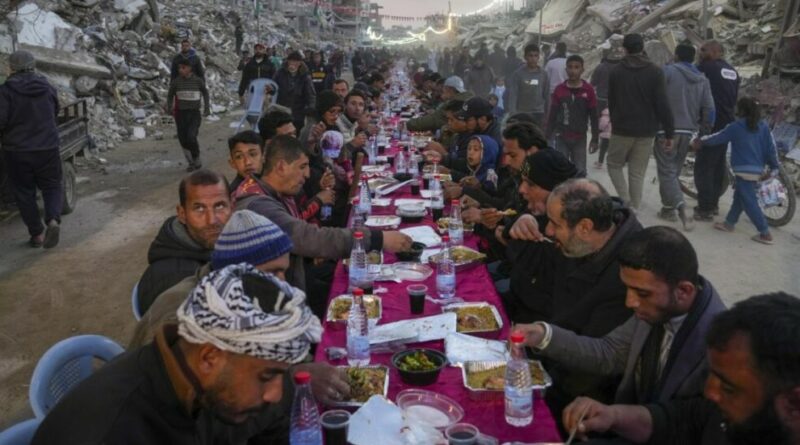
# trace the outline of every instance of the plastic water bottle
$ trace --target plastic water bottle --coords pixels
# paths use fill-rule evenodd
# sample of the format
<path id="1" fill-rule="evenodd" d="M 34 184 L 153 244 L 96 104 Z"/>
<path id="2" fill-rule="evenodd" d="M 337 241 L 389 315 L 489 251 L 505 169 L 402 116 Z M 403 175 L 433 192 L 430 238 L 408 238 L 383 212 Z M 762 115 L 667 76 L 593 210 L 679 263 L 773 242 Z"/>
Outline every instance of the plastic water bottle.
<path id="1" fill-rule="evenodd" d="M 395 170 L 398 174 L 407 172 L 406 162 L 404 152 L 401 150 L 397 152 L 395 159 Z"/>
<path id="2" fill-rule="evenodd" d="M 464 237 L 463 222 L 462 222 L 460 202 L 457 198 L 451 201 L 451 213 L 448 228 L 449 237 L 453 246 L 458 246 L 463 245 Z"/>
<path id="3" fill-rule="evenodd" d="M 368 141 L 367 158 L 367 165 L 371 165 L 376 164 L 377 150 L 377 140 L 375 136 L 370 136 Z"/>
<path id="4" fill-rule="evenodd" d="M 305 371 L 301 371 L 294 374 L 295 388 L 295 392 L 291 415 L 290 440 L 290 445 L 322 445 L 322 433 L 320 424 L 318 407 L 311 391 L 310 384 L 311 377 L 309 373 Z"/>
<path id="5" fill-rule="evenodd" d="M 505 416 L 507 424 L 519 427 L 528 426 L 533 420 L 533 393 L 529 365 L 523 347 L 524 334 L 516 332 L 511 334 L 511 358 L 507 364 L 504 386 L 505 398 Z"/>
<path id="6" fill-rule="evenodd" d="M 369 187 L 366 175 L 361 175 L 361 182 L 359 194 L 359 211 L 362 215 L 365 221 L 371 213 L 371 196 Z"/>
<path id="7" fill-rule="evenodd" d="M 368 288 L 372 286 L 369 280 L 367 255 L 364 247 L 363 234 L 360 230 L 354 233 L 354 239 L 349 262 L 349 287 L 351 291 L 356 288 Z"/>
<path id="8" fill-rule="evenodd" d="M 429 184 L 431 195 L 431 205 L 432 215 L 435 221 L 442 217 L 444 206 L 444 200 L 442 187 L 439 175 L 434 175 Z"/>
<path id="9" fill-rule="evenodd" d="M 360 200 L 358 196 L 353 198 L 352 205 L 353 211 L 353 215 L 351 223 L 352 230 L 361 230 L 364 226 L 365 220 L 364 216 L 360 212 Z"/>
<path id="10" fill-rule="evenodd" d="M 442 237 L 443 244 L 441 256 L 436 268 L 436 287 L 439 298 L 447 300 L 455 297 L 456 279 L 455 264 L 452 258 L 450 250 L 450 238 L 447 234 Z"/>
<path id="11" fill-rule="evenodd" d="M 367 315 L 363 300 L 364 291 L 360 288 L 352 289 L 353 299 L 347 322 L 347 358 L 349 366 L 364 366 L 369 365 L 370 361 L 369 327 Z M 351 262 L 353 257 L 351 255 Z"/>
<path id="12" fill-rule="evenodd" d="M 414 179 L 418 179 L 420 174 L 419 165 L 419 157 L 417 153 L 416 149 L 413 149 L 409 155 L 410 161 L 408 165 L 408 170 Z"/>

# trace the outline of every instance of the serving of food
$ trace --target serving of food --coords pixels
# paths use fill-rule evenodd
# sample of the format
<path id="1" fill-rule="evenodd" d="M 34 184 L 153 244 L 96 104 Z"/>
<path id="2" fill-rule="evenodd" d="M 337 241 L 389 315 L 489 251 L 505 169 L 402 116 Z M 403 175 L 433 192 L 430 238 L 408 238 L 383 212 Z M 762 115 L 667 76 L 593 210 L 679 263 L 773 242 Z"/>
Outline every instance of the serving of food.
<path id="1" fill-rule="evenodd" d="M 352 297 L 349 295 L 341 295 L 334 298 L 329 305 L 327 320 L 333 322 L 342 322 L 348 319 L 350 310 L 352 306 Z M 363 298 L 364 304 L 366 308 L 368 319 L 380 319 L 382 314 L 382 308 L 381 299 L 374 295 L 365 295 Z"/>
<path id="2" fill-rule="evenodd" d="M 435 364 L 423 350 L 416 350 L 415 352 L 405 355 L 396 362 L 396 366 L 403 371 L 430 371 L 436 369 L 438 366 L 436 362 Z"/>
<path id="3" fill-rule="evenodd" d="M 467 362 L 463 368 L 464 382 L 466 387 L 472 390 L 497 391 L 502 393 L 504 386 L 506 366 L 504 362 Z M 530 360 L 529 365 L 531 376 L 531 382 L 534 387 L 541 388 L 548 386 L 552 383 L 549 377 L 539 361 Z"/>
<path id="4" fill-rule="evenodd" d="M 436 382 L 442 368 L 446 365 L 447 361 L 443 353 L 432 349 L 410 349 L 395 353 L 392 358 L 392 364 L 397 369 L 401 379 L 403 382 L 411 385 L 424 386 L 432 384 Z"/>
<path id="5" fill-rule="evenodd" d="M 356 406 L 365 403 L 368 399 L 374 395 L 385 395 L 388 387 L 388 368 L 381 366 L 370 366 L 368 367 L 347 367 L 346 371 L 348 383 L 350 387 L 350 397 L 348 401 L 343 401 L 340 405 Z"/>
<path id="6" fill-rule="evenodd" d="M 502 322 L 498 322 L 499 314 L 494 306 L 486 303 L 466 303 L 448 306 L 443 309 L 446 312 L 455 312 L 457 316 L 457 332 L 463 333 L 496 331 L 500 328 Z"/>
<path id="7" fill-rule="evenodd" d="M 517 215 L 518 212 L 516 210 L 512 209 L 505 209 L 507 210 L 499 211 L 498 212 L 498 213 L 508 217 Z"/>
<path id="8" fill-rule="evenodd" d="M 449 229 L 450 219 L 449 217 L 442 217 L 436 222 L 439 229 L 440 233 L 444 233 Z M 474 223 L 468 222 L 463 222 L 463 227 L 464 231 L 471 232 L 474 230 Z"/>
<path id="9" fill-rule="evenodd" d="M 462 270 L 468 266 L 476 264 L 486 258 L 486 255 L 468 247 L 462 246 L 454 246 L 456 247 L 451 247 L 450 252 L 452 258 L 458 270 Z M 442 254 L 441 252 L 430 256 L 429 261 L 435 265 L 441 260 Z"/>

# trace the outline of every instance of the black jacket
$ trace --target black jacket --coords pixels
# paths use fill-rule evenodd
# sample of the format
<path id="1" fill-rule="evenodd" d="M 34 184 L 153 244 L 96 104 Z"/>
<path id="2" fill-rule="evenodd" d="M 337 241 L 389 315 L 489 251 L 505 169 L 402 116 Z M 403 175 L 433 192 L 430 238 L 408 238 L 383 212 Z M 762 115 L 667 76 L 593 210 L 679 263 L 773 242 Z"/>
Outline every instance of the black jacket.
<path id="1" fill-rule="evenodd" d="M 314 110 L 316 102 L 316 93 L 311 78 L 305 65 L 301 64 L 298 72 L 294 75 L 290 74 L 286 66 L 281 67 L 277 72 L 273 79 L 278 85 L 279 89 L 277 99 L 277 104 L 290 108 L 292 111 L 293 121 L 303 121 L 307 113 Z"/>
<path id="2" fill-rule="evenodd" d="M 243 96 L 247 90 L 251 82 L 256 79 L 265 78 L 273 78 L 275 71 L 275 67 L 271 62 L 269 57 L 265 55 L 259 63 L 255 57 L 251 58 L 244 67 L 242 71 L 242 75 L 238 89 L 239 96 Z"/>
<path id="3" fill-rule="evenodd" d="M 324 64 L 315 65 L 312 61 L 308 65 L 313 84 L 317 95 L 318 95 L 323 91 L 332 89 L 335 78 L 333 71 L 333 66 Z"/>
<path id="4" fill-rule="evenodd" d="M 666 86 L 663 70 L 651 62 L 643 54 L 627 55 L 619 64 L 612 68 L 609 75 L 608 96 L 608 104 L 612 126 L 612 134 L 621 136 L 636 137 L 654 137 L 660 128 L 664 128 L 666 138 L 672 138 L 674 131 L 674 125 L 673 116 L 666 95 Z"/>
<path id="5" fill-rule="evenodd" d="M 33 72 L 22 72 L 13 74 L 0 87 L 0 144 L 3 150 L 12 151 L 37 151 L 58 149 L 60 145 L 56 119 L 59 109 L 59 105 L 55 89 L 50 85 L 44 77 Z"/>
<path id="6" fill-rule="evenodd" d="M 646 406 L 652 418 L 653 427 L 651 436 L 647 443 L 651 445 L 681 445 L 685 444 L 706 445 L 726 445 L 730 443 L 724 429 L 724 419 L 718 407 L 711 401 L 701 397 L 676 400 Z"/>
<path id="7" fill-rule="evenodd" d="M 715 107 L 715 121 L 713 131 L 715 132 L 719 131 L 736 119 L 735 110 L 741 78 L 733 67 L 723 60 L 716 60 L 712 61 L 704 61 L 699 64 L 698 68 L 709 80 L 710 85 Z"/>
<path id="8" fill-rule="evenodd" d="M 601 250 L 584 258 L 571 259 L 560 255 L 556 258 L 554 278 L 552 324 L 585 336 L 602 337 L 627 320 L 633 314 L 625 305 L 626 289 L 620 277 L 620 267 L 617 257 L 620 247 L 629 236 L 641 230 L 642 226 L 631 211 L 623 207 L 620 201 L 615 201 L 616 232 Z M 555 363 L 548 363 L 547 367 L 555 383 L 546 396 L 554 416 L 559 417 L 564 406 L 580 395 L 587 395 L 607 403 L 612 400 L 619 382 L 619 378 L 609 378 L 569 371 Z"/>
<path id="9" fill-rule="evenodd" d="M 242 444 L 260 431 L 269 430 L 276 434 L 270 444 L 288 444 L 288 414 L 293 394 L 293 389 L 288 377 L 284 378 L 283 400 L 266 408 L 257 416 L 240 425 L 221 424 L 208 410 L 199 407 L 188 394 L 198 394 L 179 366 L 172 348 L 178 337 L 176 326 L 171 324 L 158 334 L 155 341 L 138 349 L 128 351 L 97 371 L 68 393 L 50 412 L 39 427 L 31 443 L 35 445 L 140 445 L 181 445 Z"/>
<path id="10" fill-rule="evenodd" d="M 172 216 L 165 221 L 155 239 L 151 244 L 148 253 L 148 261 L 149 265 L 140 279 L 138 286 L 138 292 L 139 304 L 141 313 L 145 312 L 159 295 L 185 278 L 194 274 L 196 269 L 209 261 L 212 250 L 206 249 L 195 242 L 189 235 L 184 225 L 178 220 L 176 216 Z"/>

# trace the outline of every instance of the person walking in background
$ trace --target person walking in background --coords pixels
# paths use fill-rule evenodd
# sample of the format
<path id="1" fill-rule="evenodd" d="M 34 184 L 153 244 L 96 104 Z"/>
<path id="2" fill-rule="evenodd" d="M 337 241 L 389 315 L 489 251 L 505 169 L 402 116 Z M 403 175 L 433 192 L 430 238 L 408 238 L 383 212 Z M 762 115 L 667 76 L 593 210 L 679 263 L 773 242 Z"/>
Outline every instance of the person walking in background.
<path id="1" fill-rule="evenodd" d="M 532 114 L 540 127 L 544 127 L 544 117 L 549 105 L 549 79 L 546 72 L 539 65 L 540 50 L 536 44 L 527 44 L 524 51 L 525 64 L 517 69 L 507 81 L 508 100 L 505 102 L 507 113 L 512 114 L 519 112 L 527 112 Z"/>
<path id="2" fill-rule="evenodd" d="M 599 143 L 598 160 L 594 163 L 594 167 L 601 170 L 608 150 L 610 137 L 611 137 L 612 129 L 608 108 L 605 109 L 601 110 L 598 123 L 599 131 Z"/>
<path id="3" fill-rule="evenodd" d="M 622 35 L 615 34 L 608 38 L 608 42 L 609 48 L 603 50 L 603 57 L 600 63 L 593 72 L 590 81 L 595 89 L 598 101 L 598 109 L 602 111 L 608 107 L 608 86 L 610 71 L 614 67 L 620 62 L 625 55 L 624 50 L 621 46 Z"/>
<path id="4" fill-rule="evenodd" d="M 596 151 L 598 142 L 598 115 L 596 95 L 593 87 L 581 78 L 584 71 L 584 61 L 579 55 L 573 55 L 568 58 L 565 71 L 569 74 L 567 80 L 558 85 L 552 95 L 546 134 L 548 141 L 555 136 L 556 142 L 555 146 L 560 151 L 580 170 L 586 172 L 586 137 L 587 131 L 591 125 L 592 138 L 590 142 L 592 153 Z"/>
<path id="5" fill-rule="evenodd" d="M 644 53 L 644 38 L 639 34 L 627 34 L 622 41 L 627 55 L 610 73 L 608 97 L 610 117 L 613 129 L 608 155 L 608 173 L 618 195 L 634 209 L 638 209 L 641 203 L 644 183 L 644 177 L 652 150 L 654 138 L 659 129 L 664 130 L 664 150 L 671 150 L 674 131 L 673 117 L 667 100 L 663 71 L 649 60 Z M 628 181 L 622 169 L 628 165 Z"/>
<path id="6" fill-rule="evenodd" d="M 60 142 L 56 119 L 60 108 L 56 91 L 43 76 L 35 73 L 35 60 L 33 55 L 26 51 L 17 51 L 10 55 L 8 61 L 11 74 L 0 88 L 0 143 L 11 188 L 17 206 L 30 236 L 29 243 L 31 247 L 53 248 L 59 243 L 60 223 L 64 197 L 62 163 L 60 155 Z M 44 226 L 40 216 L 36 195 L 37 188 L 41 191 L 44 203 Z"/>
<path id="7" fill-rule="evenodd" d="M 498 77 L 503 76 L 505 60 L 505 54 L 500 43 L 495 43 L 492 53 L 489 56 L 487 60 L 487 64 L 492 70 L 494 74 Z"/>
<path id="8" fill-rule="evenodd" d="M 763 244 L 773 244 L 773 238 L 769 231 L 769 227 L 758 202 L 757 194 L 758 182 L 763 176 L 766 167 L 770 168 L 770 176 L 775 177 L 780 173 L 776 147 L 767 123 L 761 119 L 759 104 L 753 98 L 745 97 L 737 102 L 737 120 L 729 124 L 720 132 L 693 141 L 693 149 L 701 151 L 709 147 L 731 144 L 731 153 L 730 164 L 735 176 L 734 193 L 734 200 L 724 222 L 714 224 L 715 229 L 726 232 L 732 232 L 743 210 L 755 226 L 759 233 L 750 239 Z"/>
<path id="9" fill-rule="evenodd" d="M 516 50 L 514 46 L 509 46 L 506 51 L 506 58 L 504 62 L 502 74 L 505 79 L 509 79 L 514 72 L 525 63 L 522 60 L 518 58 L 516 54 Z"/>
<path id="10" fill-rule="evenodd" d="M 703 44 L 700 49 L 698 69 L 709 79 L 711 91 L 715 108 L 715 120 L 712 132 L 718 132 L 735 120 L 735 110 L 740 82 L 740 78 L 736 70 L 724 60 L 724 49 L 720 42 L 711 40 Z M 695 208 L 694 219 L 700 221 L 713 221 L 713 216 L 718 213 L 719 198 L 724 191 L 723 187 L 724 177 L 727 173 L 726 160 L 727 145 L 723 144 L 716 146 L 710 146 L 697 153 L 694 169 L 694 179 L 698 194 L 698 204 Z"/>
<path id="11" fill-rule="evenodd" d="M 566 43 L 560 41 L 556 45 L 555 53 L 546 61 L 545 70 L 550 81 L 550 94 L 552 95 L 558 85 L 566 81 L 568 77 L 566 72 L 567 58 L 567 50 Z"/>
<path id="12" fill-rule="evenodd" d="M 188 164 L 187 171 L 191 172 L 202 167 L 200 156 L 198 137 L 199 129 L 202 122 L 202 118 L 200 113 L 202 96 L 205 117 L 210 115 L 210 104 L 209 93 L 204 80 L 193 72 L 191 61 L 185 60 L 179 63 L 179 71 L 180 75 L 171 82 L 165 107 L 165 113 L 174 115 L 178 138 Z M 177 104 L 172 105 L 177 98 Z"/>
<path id="13" fill-rule="evenodd" d="M 299 52 L 294 51 L 288 56 L 286 61 L 276 74 L 273 80 L 278 84 L 277 101 L 278 104 L 291 109 L 295 127 L 298 132 L 302 130 L 307 112 L 315 109 L 316 95 L 312 80 L 307 67 L 303 62 L 303 58 Z"/>
<path id="14" fill-rule="evenodd" d="M 240 104 L 244 105 L 245 94 L 249 86 L 252 81 L 261 78 L 272 78 L 275 73 L 275 69 L 269 59 L 266 46 L 262 43 L 256 43 L 254 46 L 254 56 L 244 65 L 240 82 L 238 89 Z"/>
<path id="15" fill-rule="evenodd" d="M 464 81 L 468 91 L 471 91 L 476 97 L 486 98 L 491 91 L 494 84 L 494 74 L 491 68 L 485 64 L 485 60 L 480 55 L 476 55 L 470 69 L 465 76 Z"/>
<path id="16" fill-rule="evenodd" d="M 171 75 L 171 80 L 173 80 L 179 76 L 179 67 L 181 63 L 186 63 L 191 67 L 191 71 L 201 79 L 205 80 L 205 68 L 202 61 L 196 51 L 192 46 L 190 39 L 183 39 L 181 42 L 181 51 L 173 58 L 170 71 Z"/>
<path id="17" fill-rule="evenodd" d="M 696 52 L 691 43 L 682 43 L 676 47 L 674 63 L 664 67 L 667 96 L 675 124 L 675 137 L 671 150 L 666 150 L 662 141 L 664 131 L 659 131 L 654 146 L 662 208 L 657 215 L 662 220 L 673 222 L 680 219 L 685 230 L 692 230 L 693 221 L 687 212 L 683 194 L 680 187 L 679 177 L 693 137 L 696 133 L 708 134 L 713 122 L 714 105 L 708 80 L 692 63 Z"/>

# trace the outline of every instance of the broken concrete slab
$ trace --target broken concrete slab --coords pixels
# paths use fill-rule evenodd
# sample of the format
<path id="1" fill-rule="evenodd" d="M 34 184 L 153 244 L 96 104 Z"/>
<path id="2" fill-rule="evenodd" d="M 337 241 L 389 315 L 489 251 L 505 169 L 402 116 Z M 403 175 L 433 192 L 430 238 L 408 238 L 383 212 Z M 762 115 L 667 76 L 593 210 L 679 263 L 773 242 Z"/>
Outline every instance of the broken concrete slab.
<path id="1" fill-rule="evenodd" d="M 99 80 L 88 76 L 81 76 L 73 80 L 73 86 L 78 96 L 89 96 L 93 95 L 93 91 L 96 86 Z"/>
<path id="2" fill-rule="evenodd" d="M 19 7 L 18 14 L 16 12 L 8 14 L 7 19 L 14 22 L 17 33 L 18 42 L 23 44 L 67 51 L 75 51 L 77 41 L 82 35 L 80 28 L 68 23 L 55 13 L 42 9 L 36 3 L 25 3 Z"/>
<path id="3" fill-rule="evenodd" d="M 97 64 L 91 56 L 85 53 L 70 53 L 38 46 L 33 46 L 22 44 L 20 48 L 30 51 L 35 57 L 38 69 L 45 71 L 51 71 L 78 76 L 86 76 L 100 79 L 111 78 L 111 72 L 107 67 Z"/>
<path id="4" fill-rule="evenodd" d="M 628 33 L 637 33 L 647 29 L 657 24 L 661 17 L 675 8 L 681 6 L 689 0 L 668 0 L 655 10 L 629 28 Z"/>
<path id="5" fill-rule="evenodd" d="M 540 31 L 539 27 L 541 14 L 542 27 L 541 32 L 543 36 L 557 36 L 567 31 L 572 27 L 583 12 L 588 0 L 560 0 L 548 2 L 542 10 L 537 11 L 524 31 L 529 34 L 538 35 Z"/>
<path id="6" fill-rule="evenodd" d="M 611 31 L 618 30 L 624 22 L 626 16 L 631 9 L 631 2 L 628 0 L 591 0 L 590 5 L 586 9 L 586 13 L 597 18 Z"/>

